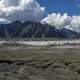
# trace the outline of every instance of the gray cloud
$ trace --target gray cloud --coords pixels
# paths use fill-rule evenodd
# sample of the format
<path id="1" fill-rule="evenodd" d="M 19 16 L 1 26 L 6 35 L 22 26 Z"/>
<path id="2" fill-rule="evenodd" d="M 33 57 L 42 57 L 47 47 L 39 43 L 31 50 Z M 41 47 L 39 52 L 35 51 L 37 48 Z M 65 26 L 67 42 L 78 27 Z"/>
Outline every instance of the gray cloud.
<path id="1" fill-rule="evenodd" d="M 42 8 L 36 0 L 0 0 L 0 18 L 4 18 L 5 20 L 12 21 L 19 20 L 23 22 L 26 21 L 41 21 L 41 20 L 43 17 L 45 10 L 43 6 Z"/>

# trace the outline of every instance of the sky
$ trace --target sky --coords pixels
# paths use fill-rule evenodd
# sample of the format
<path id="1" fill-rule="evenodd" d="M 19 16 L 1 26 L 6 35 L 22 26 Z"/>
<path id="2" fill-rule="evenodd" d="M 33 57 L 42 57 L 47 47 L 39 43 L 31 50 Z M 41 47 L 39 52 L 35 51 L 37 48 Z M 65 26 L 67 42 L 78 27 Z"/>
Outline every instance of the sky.
<path id="1" fill-rule="evenodd" d="M 55 12 L 56 13 L 62 13 L 60 14 L 68 13 L 70 15 L 80 15 L 80 0 L 38 0 L 40 4 L 40 5 L 45 7 L 46 11 L 45 15 Z"/>
<path id="2" fill-rule="evenodd" d="M 47 17 L 49 14 L 56 13 L 56 14 L 59 13 L 62 15 L 66 13 L 70 16 L 76 15 L 74 16 L 76 16 L 80 15 L 80 0 L 0 0 L 0 22 L 1 20 L 12 21 L 19 20 L 23 22 L 28 21 L 36 21 L 40 22 L 43 18 Z"/>
<path id="3" fill-rule="evenodd" d="M 80 0 L 38 0 L 40 4 L 40 5 L 45 7 L 45 16 L 48 16 L 46 17 L 42 20 L 42 23 L 46 24 L 44 23 L 46 23 L 50 25 L 54 26 L 59 29 L 65 28 L 73 31 L 80 32 Z"/>
<path id="4" fill-rule="evenodd" d="M 79 32 L 80 32 L 80 0 L 0 0 L 0 23 L 8 23 L 18 20 L 22 22 L 29 21 L 39 22 L 43 24 L 47 24 L 46 23 L 50 25 L 52 25 L 59 29 L 64 28 Z"/>

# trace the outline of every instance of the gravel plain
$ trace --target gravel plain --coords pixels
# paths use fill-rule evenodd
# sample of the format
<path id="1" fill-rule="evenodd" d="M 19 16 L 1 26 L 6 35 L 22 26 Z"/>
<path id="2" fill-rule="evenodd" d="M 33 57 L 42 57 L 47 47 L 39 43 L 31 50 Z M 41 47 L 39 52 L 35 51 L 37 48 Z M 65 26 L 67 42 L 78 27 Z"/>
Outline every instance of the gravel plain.
<path id="1" fill-rule="evenodd" d="M 5 45 L 0 45 L 0 80 L 80 80 L 80 48 L 78 47 L 79 48 L 73 47 L 68 47 L 64 48 L 64 46 L 62 47 L 53 47 L 52 45 L 48 46 L 40 46 L 42 47 L 37 46 L 33 47 L 35 46 L 24 46 L 8 44 L 3 44 Z"/>

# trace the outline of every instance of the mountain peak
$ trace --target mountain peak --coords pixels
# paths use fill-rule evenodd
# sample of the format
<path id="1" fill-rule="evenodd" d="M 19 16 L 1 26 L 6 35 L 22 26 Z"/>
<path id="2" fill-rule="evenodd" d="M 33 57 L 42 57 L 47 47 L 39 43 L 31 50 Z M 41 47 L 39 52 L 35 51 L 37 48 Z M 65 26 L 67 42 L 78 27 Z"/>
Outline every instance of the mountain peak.
<path id="1" fill-rule="evenodd" d="M 77 34 L 77 32 L 66 29 L 59 29 L 61 30 L 57 29 L 56 28 L 55 26 L 51 26 L 46 24 L 44 24 L 37 22 L 33 22 L 27 21 L 23 23 L 21 23 L 21 22 L 17 20 L 9 24 L 3 24 L 5 25 L 0 24 L 0 38 L 32 38 L 30 39 L 35 38 L 79 38 L 80 37 L 78 32 Z"/>

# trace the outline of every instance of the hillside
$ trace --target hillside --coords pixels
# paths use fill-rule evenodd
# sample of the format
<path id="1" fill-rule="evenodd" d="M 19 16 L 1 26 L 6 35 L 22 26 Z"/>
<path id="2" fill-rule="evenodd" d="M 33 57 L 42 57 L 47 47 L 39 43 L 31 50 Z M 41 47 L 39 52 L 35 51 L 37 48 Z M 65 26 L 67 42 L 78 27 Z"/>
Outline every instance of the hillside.
<path id="1" fill-rule="evenodd" d="M 35 38 L 39 38 L 43 39 L 48 38 L 79 38 L 80 36 L 78 35 L 80 34 L 74 31 L 69 30 L 64 28 L 62 29 L 56 29 L 56 27 L 55 26 L 51 26 L 47 24 L 43 24 L 36 22 L 28 22 L 30 21 L 23 23 L 19 22 L 21 21 L 16 21 L 14 22 L 13 22 L 9 24 L 0 24 L 0 38 L 7 38 L 5 39 L 12 38 L 31 38 L 31 39 Z"/>

